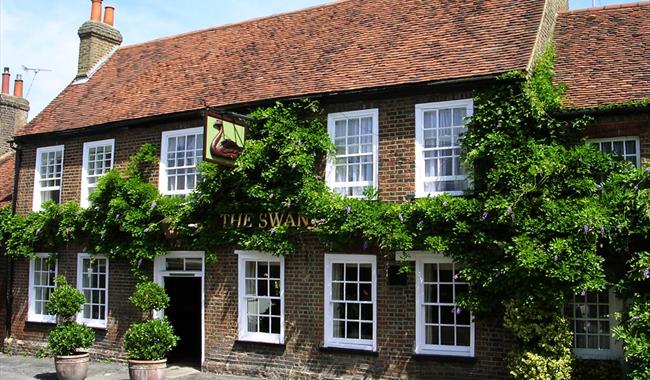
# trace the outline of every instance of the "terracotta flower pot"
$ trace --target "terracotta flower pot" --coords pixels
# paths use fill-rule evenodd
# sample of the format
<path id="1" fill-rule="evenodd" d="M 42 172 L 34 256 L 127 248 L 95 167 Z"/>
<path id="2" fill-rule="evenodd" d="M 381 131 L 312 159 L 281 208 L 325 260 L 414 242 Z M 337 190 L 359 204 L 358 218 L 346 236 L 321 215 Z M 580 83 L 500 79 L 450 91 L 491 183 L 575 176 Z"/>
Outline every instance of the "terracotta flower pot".
<path id="1" fill-rule="evenodd" d="M 165 379 L 166 365 L 166 358 L 161 360 L 150 361 L 138 360 L 128 360 L 129 370 L 129 375 L 131 380 L 161 380 Z"/>
<path id="2" fill-rule="evenodd" d="M 89 353 L 84 353 L 82 354 L 67 356 L 55 356 L 55 367 L 58 379 L 61 380 L 83 380 L 86 378 L 89 366 Z"/>

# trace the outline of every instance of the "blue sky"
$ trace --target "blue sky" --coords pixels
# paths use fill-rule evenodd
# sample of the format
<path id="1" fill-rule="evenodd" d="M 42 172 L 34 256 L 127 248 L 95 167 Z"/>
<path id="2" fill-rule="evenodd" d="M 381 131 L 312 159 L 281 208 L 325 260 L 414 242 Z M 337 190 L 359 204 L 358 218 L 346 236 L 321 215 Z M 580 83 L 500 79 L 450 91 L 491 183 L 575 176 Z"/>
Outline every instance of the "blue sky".
<path id="1" fill-rule="evenodd" d="M 90 0 L 0 0 L 0 67 L 10 66 L 13 81 L 16 74 L 23 74 L 26 96 L 31 105 L 30 119 L 42 110 L 72 79 L 76 73 L 78 46 L 77 28 L 90 16 Z M 104 0 L 103 6 L 115 6 L 115 25 L 124 37 L 124 44 L 131 44 L 180 33 L 313 6 L 331 2 L 331 0 L 175 0 Z M 570 0 L 570 7 L 574 9 L 590 7 L 593 0 Z M 596 6 L 629 2 L 629 0 L 595 0 Z M 35 77 L 33 71 L 24 71 L 22 65 L 32 68 L 42 68 L 52 70 L 39 72 Z"/>

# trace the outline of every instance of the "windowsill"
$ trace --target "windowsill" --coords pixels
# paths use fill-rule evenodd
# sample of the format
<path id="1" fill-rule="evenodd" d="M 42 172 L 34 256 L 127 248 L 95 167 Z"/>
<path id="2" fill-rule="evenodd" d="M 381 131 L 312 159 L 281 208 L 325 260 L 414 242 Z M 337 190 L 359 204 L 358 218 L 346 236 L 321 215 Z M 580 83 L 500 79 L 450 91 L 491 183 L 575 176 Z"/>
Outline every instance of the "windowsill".
<path id="1" fill-rule="evenodd" d="M 374 351 L 369 349 L 361 348 L 347 348 L 328 346 L 324 346 L 322 343 L 318 348 L 320 352 L 327 353 L 333 353 L 350 354 L 355 355 L 374 356 L 378 356 L 378 351 Z"/>
<path id="2" fill-rule="evenodd" d="M 413 359 L 422 360 L 426 360 L 442 362 L 449 362 L 464 363 L 473 364 L 478 362 L 478 359 L 474 356 L 462 356 L 442 354 L 431 354 L 416 353 L 412 354 Z"/>
<path id="3" fill-rule="evenodd" d="M 452 191 L 448 192 L 443 192 L 423 193 L 416 193 L 415 196 L 416 199 L 425 198 L 431 198 L 436 197 L 442 195 L 448 195 L 453 197 L 457 197 L 462 196 L 466 193 L 463 191 Z"/>
<path id="4" fill-rule="evenodd" d="M 286 347 L 286 343 L 276 343 L 259 341 L 251 340 L 239 339 L 234 341 L 236 345 L 247 346 L 258 346 L 271 347 L 280 348 L 284 349 Z"/>
<path id="5" fill-rule="evenodd" d="M 57 321 L 53 320 L 47 320 L 31 319 L 27 318 L 26 322 L 36 324 L 46 324 L 55 325 Z"/>
<path id="6" fill-rule="evenodd" d="M 595 360 L 614 361 L 618 361 L 623 359 L 623 352 L 614 349 L 606 350 L 600 350 L 578 349 L 573 349 L 573 354 L 578 358 L 584 360 Z"/>
<path id="7" fill-rule="evenodd" d="M 82 321 L 77 321 L 77 322 L 93 329 L 100 330 L 106 330 L 108 329 L 107 325 L 102 325 L 94 323 L 90 323 Z"/>

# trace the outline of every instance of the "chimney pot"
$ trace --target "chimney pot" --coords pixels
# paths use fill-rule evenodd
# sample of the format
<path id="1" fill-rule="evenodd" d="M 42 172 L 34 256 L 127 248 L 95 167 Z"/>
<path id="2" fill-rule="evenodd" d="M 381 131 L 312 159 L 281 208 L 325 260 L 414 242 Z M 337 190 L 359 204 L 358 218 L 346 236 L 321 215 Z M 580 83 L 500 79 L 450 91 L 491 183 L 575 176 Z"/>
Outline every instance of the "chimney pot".
<path id="1" fill-rule="evenodd" d="M 1 92 L 3 94 L 9 94 L 10 75 L 9 68 L 10 67 L 4 67 L 2 75 L 2 79 Z"/>
<path id="2" fill-rule="evenodd" d="M 21 98 L 23 97 L 23 83 L 22 76 L 21 74 L 17 74 L 14 83 L 14 91 L 13 96 Z"/>
<path id="3" fill-rule="evenodd" d="M 90 0 L 92 1 L 91 14 L 91 20 L 94 21 L 100 22 L 101 21 L 102 5 L 102 0 Z"/>
<path id="4" fill-rule="evenodd" d="M 104 10 L 104 17 L 103 22 L 108 25 L 113 26 L 114 24 L 114 14 L 115 8 L 111 6 L 107 6 Z"/>

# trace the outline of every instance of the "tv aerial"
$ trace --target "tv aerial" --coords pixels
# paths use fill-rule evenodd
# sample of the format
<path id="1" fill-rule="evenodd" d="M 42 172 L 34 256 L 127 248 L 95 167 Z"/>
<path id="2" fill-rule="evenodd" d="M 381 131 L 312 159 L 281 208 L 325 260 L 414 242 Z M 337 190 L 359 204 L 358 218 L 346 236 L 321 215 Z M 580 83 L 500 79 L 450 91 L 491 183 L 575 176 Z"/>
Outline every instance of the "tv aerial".
<path id="1" fill-rule="evenodd" d="M 24 65 L 22 65 L 23 70 L 26 72 L 33 72 L 34 74 L 31 81 L 27 91 L 25 95 L 25 99 L 28 96 L 31 89 L 34 83 L 36 77 L 38 73 L 43 72 L 49 72 L 53 71 L 51 69 L 41 68 L 31 68 Z"/>

